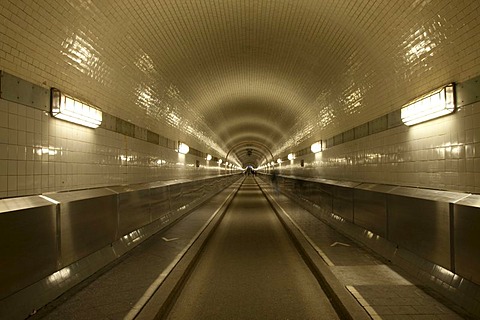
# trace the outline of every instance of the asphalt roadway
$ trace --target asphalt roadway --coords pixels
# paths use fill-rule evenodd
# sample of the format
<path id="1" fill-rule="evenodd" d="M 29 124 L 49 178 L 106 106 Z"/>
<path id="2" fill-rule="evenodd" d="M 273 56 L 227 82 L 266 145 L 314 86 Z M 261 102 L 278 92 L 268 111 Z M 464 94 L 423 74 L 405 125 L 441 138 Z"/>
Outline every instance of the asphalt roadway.
<path id="1" fill-rule="evenodd" d="M 322 289 L 296 249 L 288 234 L 272 209 L 253 178 L 247 177 L 222 220 L 207 244 L 196 266 L 168 316 L 169 319 L 339 319 Z"/>

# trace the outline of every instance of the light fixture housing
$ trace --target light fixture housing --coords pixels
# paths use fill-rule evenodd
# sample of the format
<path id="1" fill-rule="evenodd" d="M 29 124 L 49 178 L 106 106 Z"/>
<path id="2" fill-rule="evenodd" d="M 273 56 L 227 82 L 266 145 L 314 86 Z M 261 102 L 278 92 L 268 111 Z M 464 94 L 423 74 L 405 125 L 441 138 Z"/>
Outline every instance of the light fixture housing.
<path id="1" fill-rule="evenodd" d="M 208 154 L 207 154 L 206 159 L 208 161 L 212 160 L 212 155 Z"/>
<path id="2" fill-rule="evenodd" d="M 401 109 L 401 118 L 403 123 L 408 126 L 413 125 L 440 117 L 455 112 L 455 91 L 452 83 L 425 96 L 415 100 Z"/>
<path id="3" fill-rule="evenodd" d="M 63 94 L 59 89 L 51 88 L 51 113 L 53 117 L 88 127 L 93 128 L 99 127 L 102 121 L 102 113 L 99 109 L 80 101 L 70 96 Z"/>
<path id="4" fill-rule="evenodd" d="M 322 141 L 318 141 L 318 142 L 313 143 L 310 148 L 313 153 L 317 153 L 322 151 Z"/>
<path id="5" fill-rule="evenodd" d="M 294 153 L 290 153 L 290 155 L 289 153 L 287 157 L 288 159 L 289 160 L 294 160 L 295 158 L 295 154 Z"/>
<path id="6" fill-rule="evenodd" d="M 189 151 L 189 146 L 186 144 L 182 142 L 178 142 L 178 147 L 177 152 L 181 154 L 187 154 Z"/>

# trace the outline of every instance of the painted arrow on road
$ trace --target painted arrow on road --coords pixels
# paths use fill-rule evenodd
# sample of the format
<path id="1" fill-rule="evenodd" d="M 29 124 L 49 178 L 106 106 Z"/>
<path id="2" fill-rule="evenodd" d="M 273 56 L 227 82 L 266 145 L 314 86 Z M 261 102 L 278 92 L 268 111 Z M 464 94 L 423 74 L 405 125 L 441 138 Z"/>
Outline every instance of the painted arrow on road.
<path id="1" fill-rule="evenodd" d="M 174 241 L 174 240 L 178 240 L 180 238 L 173 238 L 169 239 L 164 237 L 162 237 L 162 241 L 163 240 L 167 242 Z"/>
<path id="2" fill-rule="evenodd" d="M 333 242 L 335 243 L 331 244 L 331 248 L 332 247 L 339 245 L 348 247 L 351 245 L 340 242 Z"/>

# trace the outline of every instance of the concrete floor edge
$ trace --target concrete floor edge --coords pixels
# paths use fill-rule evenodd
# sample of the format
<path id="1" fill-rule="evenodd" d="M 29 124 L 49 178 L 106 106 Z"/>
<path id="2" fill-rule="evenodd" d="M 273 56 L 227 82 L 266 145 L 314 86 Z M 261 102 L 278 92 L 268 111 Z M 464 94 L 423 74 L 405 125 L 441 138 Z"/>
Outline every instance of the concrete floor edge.
<path id="1" fill-rule="evenodd" d="M 184 252 L 175 266 L 142 308 L 133 319 L 143 320 L 156 319 L 164 319 L 179 293 L 182 289 L 183 285 L 194 267 L 196 262 L 201 254 L 204 247 L 213 232 L 221 221 L 224 215 L 244 180 L 231 192 L 226 200 L 217 210 L 213 215 L 211 219 L 193 240 L 190 246 Z"/>
<path id="2" fill-rule="evenodd" d="M 336 311 L 342 319 L 353 319 L 358 320 L 365 319 L 371 319 L 367 312 L 363 308 L 352 296 L 327 267 L 325 262 L 314 249 L 312 245 L 305 237 L 305 236 L 294 222 L 275 199 L 265 188 L 258 184 L 268 201 L 289 234 L 294 243 L 317 280 L 329 297 Z"/>
<path id="3" fill-rule="evenodd" d="M 400 267 L 403 271 L 421 282 L 430 295 L 434 296 L 467 319 L 475 319 L 480 318 L 480 303 L 476 298 L 480 290 L 480 286 L 468 280 L 455 275 L 458 279 L 457 286 L 445 279 L 442 273 L 443 269 L 435 264 L 428 261 L 380 237 L 375 237 L 376 241 L 372 240 L 371 232 L 358 226 L 337 218 L 332 214 L 325 213 L 308 201 L 297 196 L 282 192 L 282 194 L 296 203 L 335 230 L 395 265 Z M 461 288 L 458 283 L 462 284 Z"/>
<path id="4" fill-rule="evenodd" d="M 158 220 L 131 232 L 113 243 L 93 253 L 50 275 L 13 294 L 0 301 L 0 319 L 23 319 L 35 315 L 37 311 L 43 308 L 92 276 L 116 261 L 149 238 L 160 231 L 168 228 L 222 191 L 224 189 L 213 192 L 195 202 L 190 206 L 176 212 L 175 216 L 166 226 L 162 221 Z M 236 184 L 240 179 L 232 183 L 232 185 Z M 52 286 L 53 281 L 58 285 Z M 75 276 L 63 276 L 72 274 Z"/>

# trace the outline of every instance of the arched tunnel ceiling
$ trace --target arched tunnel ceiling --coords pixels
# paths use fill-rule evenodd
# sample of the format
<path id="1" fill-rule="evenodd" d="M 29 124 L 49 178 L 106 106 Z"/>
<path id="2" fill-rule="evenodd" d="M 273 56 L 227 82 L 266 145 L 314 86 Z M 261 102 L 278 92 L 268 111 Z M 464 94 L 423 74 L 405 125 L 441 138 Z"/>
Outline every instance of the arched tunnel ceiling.
<path id="1" fill-rule="evenodd" d="M 277 156 L 363 123 L 398 108 L 411 99 L 442 84 L 456 80 L 469 54 L 475 54 L 460 35 L 468 31 L 468 19 L 462 20 L 464 14 L 479 12 L 478 0 L 463 1 L 439 0 L 380 0 L 332 1 L 310 0 L 214 0 L 210 1 L 184 0 L 121 0 L 117 1 L 71 0 L 62 2 L 17 0 L 6 5 L 11 12 L 25 12 L 31 24 L 18 23 L 5 26 L 19 50 L 31 58 L 31 63 L 42 71 L 31 76 L 41 83 L 59 87 L 90 101 L 110 113 L 173 139 L 180 139 L 201 150 L 223 156 L 235 145 L 243 141 L 256 141 L 266 145 Z M 468 76 L 477 76 L 480 71 L 476 65 Z M 16 70 L 19 74 L 30 73 L 26 70 Z M 479 29 L 467 32 L 478 35 Z M 246 159 L 241 152 L 236 158 Z"/>

